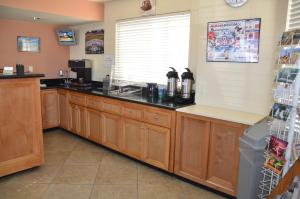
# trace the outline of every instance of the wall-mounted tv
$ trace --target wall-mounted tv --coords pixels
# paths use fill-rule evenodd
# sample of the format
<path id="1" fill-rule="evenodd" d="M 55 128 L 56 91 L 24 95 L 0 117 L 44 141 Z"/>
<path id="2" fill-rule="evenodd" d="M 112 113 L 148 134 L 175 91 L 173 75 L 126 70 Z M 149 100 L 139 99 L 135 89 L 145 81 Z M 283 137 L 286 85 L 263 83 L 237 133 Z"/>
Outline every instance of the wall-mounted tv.
<path id="1" fill-rule="evenodd" d="M 61 45 L 76 45 L 75 32 L 73 30 L 69 29 L 61 29 L 56 31 L 58 39 L 58 43 Z"/>

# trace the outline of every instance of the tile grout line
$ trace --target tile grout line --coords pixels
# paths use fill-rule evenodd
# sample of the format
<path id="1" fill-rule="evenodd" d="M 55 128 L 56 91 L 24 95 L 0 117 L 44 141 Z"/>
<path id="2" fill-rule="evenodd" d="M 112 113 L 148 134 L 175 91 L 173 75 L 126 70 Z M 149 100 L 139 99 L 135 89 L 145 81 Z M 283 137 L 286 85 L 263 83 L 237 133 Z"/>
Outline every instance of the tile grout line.
<path id="1" fill-rule="evenodd" d="M 96 175 L 93 182 L 91 192 L 89 198 L 90 199 L 91 199 L 92 195 L 95 185 L 98 173 L 101 167 L 102 162 L 103 160 L 103 156 L 102 159 L 101 159 L 97 169 Z"/>
<path id="2" fill-rule="evenodd" d="M 77 140 L 75 145 L 74 143 L 74 146 L 67 156 L 64 161 L 62 161 L 61 165 L 60 165 L 56 174 L 50 182 L 49 185 L 42 195 L 41 198 L 41 199 L 45 196 L 46 192 L 50 189 L 51 185 L 57 184 L 58 183 L 54 183 L 55 178 L 58 176 L 59 172 L 63 167 L 65 164 L 65 163 L 67 160 L 71 155 L 71 154 L 73 151 L 76 145 L 77 143 L 78 145 L 78 141 Z M 45 151 L 45 149 L 43 150 Z M 45 154 L 45 152 L 43 153 Z"/>

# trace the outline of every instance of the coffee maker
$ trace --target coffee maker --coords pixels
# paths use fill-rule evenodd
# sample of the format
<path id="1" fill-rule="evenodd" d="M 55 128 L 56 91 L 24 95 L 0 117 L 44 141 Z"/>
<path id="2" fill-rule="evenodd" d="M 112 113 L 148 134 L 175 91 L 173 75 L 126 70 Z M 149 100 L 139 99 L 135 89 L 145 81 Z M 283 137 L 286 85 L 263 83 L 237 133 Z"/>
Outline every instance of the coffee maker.
<path id="1" fill-rule="evenodd" d="M 91 78 L 92 74 L 91 61 L 87 59 L 83 59 L 81 60 L 70 60 L 68 61 L 68 65 L 72 72 L 76 74 L 76 78 L 73 79 L 71 83 L 72 87 L 73 86 L 84 88 L 91 87 L 91 83 L 92 79 Z"/>

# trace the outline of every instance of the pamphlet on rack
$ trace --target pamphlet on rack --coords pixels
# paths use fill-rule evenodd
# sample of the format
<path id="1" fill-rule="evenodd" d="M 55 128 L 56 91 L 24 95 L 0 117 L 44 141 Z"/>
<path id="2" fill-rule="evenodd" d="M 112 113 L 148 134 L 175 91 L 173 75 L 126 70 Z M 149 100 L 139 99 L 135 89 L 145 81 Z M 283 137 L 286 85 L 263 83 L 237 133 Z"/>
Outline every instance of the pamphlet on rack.
<path id="1" fill-rule="evenodd" d="M 273 106 L 271 111 L 269 115 L 270 116 L 277 119 L 285 121 L 287 120 L 292 109 L 292 106 L 284 104 L 277 103 L 276 102 Z"/>
<path id="2" fill-rule="evenodd" d="M 288 64 L 292 65 L 296 64 L 297 59 L 298 60 L 300 53 L 300 48 L 282 48 L 280 51 L 280 55 L 279 57 L 278 64 Z"/>
<path id="3" fill-rule="evenodd" d="M 290 68 L 284 68 L 280 69 L 276 78 L 275 81 L 285 83 L 293 83 L 296 77 L 299 72 L 299 69 L 297 68 L 292 68 L 288 67 Z"/>
<path id="4" fill-rule="evenodd" d="M 283 83 L 279 82 L 278 85 L 277 83 L 273 89 L 273 97 L 275 101 L 281 103 L 285 103 L 281 101 L 284 99 L 288 99 L 290 98 L 291 88 L 292 90 L 292 85 L 287 83 Z"/>

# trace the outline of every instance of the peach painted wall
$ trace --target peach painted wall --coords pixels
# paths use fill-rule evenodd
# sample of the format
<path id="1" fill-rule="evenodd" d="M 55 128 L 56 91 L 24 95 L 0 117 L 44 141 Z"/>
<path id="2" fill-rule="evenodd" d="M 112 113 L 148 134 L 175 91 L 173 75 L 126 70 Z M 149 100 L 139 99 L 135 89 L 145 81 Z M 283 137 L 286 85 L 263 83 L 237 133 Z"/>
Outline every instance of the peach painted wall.
<path id="1" fill-rule="evenodd" d="M 57 40 L 55 32 L 56 26 L 52 25 L 21 21 L 9 20 L 0 20 L 0 69 L 4 66 L 15 66 L 17 62 L 25 65 L 25 70 L 28 70 L 28 66 L 34 66 L 34 73 L 42 73 L 46 75 L 46 78 L 57 78 L 59 69 L 67 69 L 67 62 L 70 55 L 68 46 L 60 46 L 57 44 Z M 17 50 L 17 36 L 25 36 L 40 37 L 40 53 L 18 52 Z"/>
<path id="2" fill-rule="evenodd" d="M 86 19 L 98 21 L 103 21 L 104 9 L 103 4 L 87 1 L 89 0 L 37 0 L 0 0 L 0 5 L 10 7 L 22 9 L 48 13 L 60 15 Z"/>

